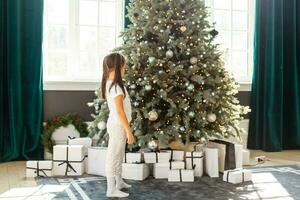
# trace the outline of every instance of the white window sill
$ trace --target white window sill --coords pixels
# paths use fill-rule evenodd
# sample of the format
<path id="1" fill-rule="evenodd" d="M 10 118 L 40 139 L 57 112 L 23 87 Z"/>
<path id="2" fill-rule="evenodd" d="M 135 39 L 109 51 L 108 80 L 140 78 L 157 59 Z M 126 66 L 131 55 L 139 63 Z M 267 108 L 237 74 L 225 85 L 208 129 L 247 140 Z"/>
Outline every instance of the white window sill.
<path id="1" fill-rule="evenodd" d="M 241 92 L 248 92 L 246 91 L 250 92 L 251 90 L 251 85 L 253 85 L 249 82 L 241 82 L 239 83 L 240 87 L 237 89 Z"/>
<path id="2" fill-rule="evenodd" d="M 44 91 L 93 91 L 100 87 L 100 83 L 98 82 L 77 81 L 76 81 L 46 81 L 48 82 L 44 82 Z"/>
<path id="3" fill-rule="evenodd" d="M 44 90 L 47 91 L 93 91 L 100 87 L 100 83 L 98 82 L 77 81 L 50 81 L 48 82 L 44 82 Z M 237 89 L 240 91 L 251 91 L 251 83 L 247 82 L 242 82 L 241 84 L 240 82 L 240 87 Z"/>

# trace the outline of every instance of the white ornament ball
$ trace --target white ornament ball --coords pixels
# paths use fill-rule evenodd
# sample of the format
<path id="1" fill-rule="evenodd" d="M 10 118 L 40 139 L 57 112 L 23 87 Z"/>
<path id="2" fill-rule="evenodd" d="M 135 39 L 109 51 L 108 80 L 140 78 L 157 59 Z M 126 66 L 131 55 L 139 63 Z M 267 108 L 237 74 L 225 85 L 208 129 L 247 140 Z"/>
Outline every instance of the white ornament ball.
<path id="1" fill-rule="evenodd" d="M 172 50 L 168 50 L 166 53 L 166 55 L 168 58 L 172 58 L 174 54 Z"/>
<path id="2" fill-rule="evenodd" d="M 153 63 L 155 61 L 155 57 L 149 57 L 148 59 L 149 63 Z"/>
<path id="3" fill-rule="evenodd" d="M 188 115 L 189 117 L 194 118 L 195 116 L 195 112 L 191 111 L 188 113 Z"/>
<path id="4" fill-rule="evenodd" d="M 154 150 L 158 147 L 156 146 L 158 146 L 156 141 L 154 140 L 150 140 L 152 141 L 149 141 L 147 146 L 148 146 L 149 149 Z"/>
<path id="5" fill-rule="evenodd" d="M 130 85 L 130 89 L 136 89 L 136 85 L 135 84 L 131 84 L 133 85 Z"/>
<path id="6" fill-rule="evenodd" d="M 197 58 L 195 57 L 191 57 L 190 60 L 191 65 L 192 64 L 196 64 L 197 62 Z"/>
<path id="7" fill-rule="evenodd" d="M 104 130 L 106 127 L 106 122 L 102 121 L 100 121 L 97 126 L 99 130 Z"/>
<path id="8" fill-rule="evenodd" d="M 181 32 L 185 32 L 187 30 L 186 26 L 181 26 L 180 28 Z"/>
<path id="9" fill-rule="evenodd" d="M 216 115 L 213 113 L 211 113 L 207 115 L 207 120 L 210 122 L 215 122 L 216 120 Z"/>
<path id="10" fill-rule="evenodd" d="M 150 85 L 146 85 L 145 88 L 146 91 L 150 91 L 152 88 L 152 86 Z"/>
<path id="11" fill-rule="evenodd" d="M 184 126 L 182 126 L 178 129 L 182 132 L 184 132 L 186 130 Z"/>
<path id="12" fill-rule="evenodd" d="M 148 113 L 149 117 L 150 122 L 151 121 L 154 121 L 158 119 L 158 113 L 155 111 L 153 110 Z"/>
<path id="13" fill-rule="evenodd" d="M 140 130 L 136 130 L 134 133 L 135 136 L 141 136 L 142 135 L 142 131 Z"/>
<path id="14" fill-rule="evenodd" d="M 193 85 L 195 84 L 189 84 L 187 88 L 189 91 L 193 91 L 195 86 Z"/>
<path id="15" fill-rule="evenodd" d="M 200 140 L 201 143 L 206 143 L 206 138 L 205 137 L 201 137 Z"/>

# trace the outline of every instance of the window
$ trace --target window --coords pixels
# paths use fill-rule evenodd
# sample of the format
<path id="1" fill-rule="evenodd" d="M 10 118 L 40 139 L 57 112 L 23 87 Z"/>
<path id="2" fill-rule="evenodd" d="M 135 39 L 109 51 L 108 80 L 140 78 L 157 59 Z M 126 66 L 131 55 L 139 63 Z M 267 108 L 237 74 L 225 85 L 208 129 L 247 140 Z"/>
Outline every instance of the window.
<path id="1" fill-rule="evenodd" d="M 215 22 L 216 29 L 219 33 L 216 39 L 216 43 L 220 44 L 222 49 L 225 53 L 224 58 L 226 63 L 225 64 L 229 71 L 231 71 L 235 77 L 237 81 L 242 82 L 251 82 L 252 74 L 252 57 L 253 35 L 254 0 L 205 0 L 207 6 L 210 12 L 210 18 L 211 22 Z"/>
<path id="2" fill-rule="evenodd" d="M 44 54 L 44 82 L 99 82 L 103 57 L 115 47 L 121 44 L 119 34 L 123 27 L 123 0 L 45 0 L 44 7 L 45 16 L 44 17 L 44 40 L 43 44 Z"/>
<path id="3" fill-rule="evenodd" d="M 96 88 L 100 79 L 102 62 L 103 57 L 115 47 L 121 45 L 121 38 L 118 37 L 123 28 L 123 12 L 124 0 L 44 0 L 44 41 L 43 45 L 44 59 L 44 73 L 45 89 L 55 90 L 66 89 L 92 90 Z M 241 83 L 246 82 L 251 82 L 252 68 L 252 60 L 254 0 L 205 0 L 207 6 L 211 14 L 210 19 L 212 22 L 216 22 L 216 28 L 219 33 L 215 41 L 220 44 L 225 53 L 224 56 L 226 62 L 226 66 L 235 76 L 237 81 Z"/>

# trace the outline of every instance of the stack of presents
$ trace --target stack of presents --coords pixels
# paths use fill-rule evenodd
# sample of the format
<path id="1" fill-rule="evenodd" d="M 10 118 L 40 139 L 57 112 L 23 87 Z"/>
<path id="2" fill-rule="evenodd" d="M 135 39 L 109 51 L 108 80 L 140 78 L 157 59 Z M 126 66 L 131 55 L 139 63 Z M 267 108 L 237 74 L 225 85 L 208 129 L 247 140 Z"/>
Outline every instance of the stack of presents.
<path id="1" fill-rule="evenodd" d="M 163 149 L 158 151 L 146 152 L 126 152 L 123 160 L 122 169 L 122 175 L 124 179 L 139 180 L 143 180 L 151 175 L 156 179 L 166 179 L 170 182 L 194 182 L 194 177 L 201 177 L 205 174 L 212 178 L 219 177 L 220 174 L 223 174 L 223 180 L 233 184 L 251 181 L 251 171 L 242 168 L 245 165 L 249 165 L 249 151 L 243 149 L 242 145 L 219 140 L 211 140 L 205 145 L 195 145 L 193 151 L 187 152 L 181 150 Z M 26 177 L 42 176 L 46 177 L 57 176 L 80 176 L 85 173 L 95 175 L 105 176 L 105 169 L 106 153 L 107 149 L 103 147 L 91 147 L 92 142 L 91 138 L 69 138 L 67 145 L 55 145 L 53 148 L 53 160 L 31 161 L 27 161 L 26 168 Z"/>

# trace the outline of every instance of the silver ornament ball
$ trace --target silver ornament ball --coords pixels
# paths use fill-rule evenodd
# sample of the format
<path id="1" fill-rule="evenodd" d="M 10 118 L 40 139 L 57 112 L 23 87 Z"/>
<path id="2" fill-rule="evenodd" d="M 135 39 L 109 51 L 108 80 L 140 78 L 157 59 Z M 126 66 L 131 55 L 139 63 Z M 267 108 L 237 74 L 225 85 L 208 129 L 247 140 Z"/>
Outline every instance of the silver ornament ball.
<path id="1" fill-rule="evenodd" d="M 178 129 L 182 132 L 184 132 L 186 130 L 184 126 L 182 126 Z"/>
<path id="2" fill-rule="evenodd" d="M 213 113 L 211 113 L 207 115 L 207 118 L 208 122 L 215 122 L 216 120 L 216 115 Z"/>
<path id="3" fill-rule="evenodd" d="M 133 102 L 134 107 L 140 106 L 139 105 L 139 104 L 136 100 L 135 102 Z"/>
<path id="4" fill-rule="evenodd" d="M 168 50 L 166 53 L 166 55 L 168 58 L 172 58 L 174 54 L 172 50 Z"/>
<path id="5" fill-rule="evenodd" d="M 158 147 L 158 145 L 156 141 L 154 140 L 150 140 L 152 141 L 149 141 L 147 145 L 149 149 L 154 150 Z"/>

